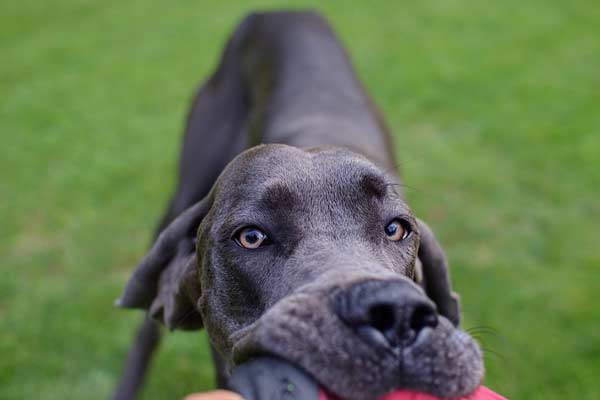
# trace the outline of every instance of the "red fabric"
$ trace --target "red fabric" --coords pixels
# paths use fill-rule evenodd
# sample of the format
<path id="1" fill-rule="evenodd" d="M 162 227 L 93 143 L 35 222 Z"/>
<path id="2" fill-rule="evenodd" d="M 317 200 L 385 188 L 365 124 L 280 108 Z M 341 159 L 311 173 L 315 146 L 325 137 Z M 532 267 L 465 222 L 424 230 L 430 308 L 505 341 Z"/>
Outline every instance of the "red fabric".
<path id="1" fill-rule="evenodd" d="M 428 394 L 410 391 L 397 391 L 388 394 L 380 398 L 379 400 L 438 400 L 439 398 Z M 507 400 L 506 398 L 498 394 L 483 386 L 479 386 L 474 392 L 467 396 L 455 399 L 453 400 Z M 340 400 L 333 396 L 327 394 L 321 390 L 319 400 Z"/>

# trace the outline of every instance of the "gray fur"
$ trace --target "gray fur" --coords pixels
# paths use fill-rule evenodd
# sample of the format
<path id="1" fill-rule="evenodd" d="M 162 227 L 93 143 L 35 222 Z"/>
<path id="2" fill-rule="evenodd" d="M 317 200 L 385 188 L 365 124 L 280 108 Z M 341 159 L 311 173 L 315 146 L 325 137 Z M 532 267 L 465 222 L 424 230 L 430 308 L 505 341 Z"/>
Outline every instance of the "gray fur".
<path id="1" fill-rule="evenodd" d="M 254 14 L 244 20 L 229 42 L 218 70 L 200 91 L 190 115 L 181 162 L 180 184 L 164 221 L 166 226 L 130 280 L 119 302 L 121 306 L 149 309 L 151 315 L 174 329 L 207 329 L 224 377 L 235 364 L 257 354 L 275 354 L 300 366 L 326 388 L 345 399 L 369 400 L 397 387 L 424 390 L 447 398 L 471 392 L 483 378 L 482 355 L 475 341 L 457 327 L 459 317 L 458 300 L 451 291 L 446 260 L 430 229 L 417 220 L 402 197 L 389 134 L 382 120 L 359 83 L 344 50 L 323 18 L 309 12 Z M 370 345 L 337 316 L 331 305 L 333 295 L 362 282 L 395 280 L 409 283 L 406 290 L 434 301 L 440 313 L 440 323 L 421 332 L 414 344 L 391 351 Z M 253 250 L 242 249 L 231 238 L 243 226 L 255 226 L 265 231 L 273 244 Z M 412 232 L 404 241 L 394 242 L 385 239 L 384 226 L 398 216 L 409 222 Z M 415 283 L 418 274 L 423 280 L 424 291 Z"/>

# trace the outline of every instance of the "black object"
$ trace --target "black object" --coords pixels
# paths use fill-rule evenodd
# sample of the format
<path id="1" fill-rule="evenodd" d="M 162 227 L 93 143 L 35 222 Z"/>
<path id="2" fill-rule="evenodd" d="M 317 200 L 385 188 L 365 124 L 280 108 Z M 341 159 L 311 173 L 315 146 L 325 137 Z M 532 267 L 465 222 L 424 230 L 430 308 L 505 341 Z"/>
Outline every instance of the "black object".
<path id="1" fill-rule="evenodd" d="M 291 364 L 279 358 L 265 356 L 253 359 L 235 368 L 228 383 L 228 389 L 237 392 L 246 400 L 317 400 L 319 396 L 319 390 L 315 381 L 303 371 Z"/>
<path id="2" fill-rule="evenodd" d="M 425 327 L 435 328 L 438 323 L 438 318 L 435 304 L 423 295 L 421 291 L 413 284 L 405 280 L 370 280 L 368 281 L 360 282 L 338 293 L 335 298 L 336 302 L 336 312 L 338 316 L 368 342 L 375 346 L 399 350 L 411 346 Z"/>

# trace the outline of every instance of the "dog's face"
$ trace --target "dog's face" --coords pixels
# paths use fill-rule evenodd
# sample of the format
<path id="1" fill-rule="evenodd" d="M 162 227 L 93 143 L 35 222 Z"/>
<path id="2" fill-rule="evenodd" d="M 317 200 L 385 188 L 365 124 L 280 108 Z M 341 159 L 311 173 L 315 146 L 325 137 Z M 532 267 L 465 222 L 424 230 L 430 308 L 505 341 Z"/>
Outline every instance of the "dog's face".
<path id="1" fill-rule="evenodd" d="M 473 390 L 482 380 L 483 368 L 480 350 L 473 340 L 436 311 L 436 306 L 414 281 L 416 259 L 420 243 L 419 224 L 397 191 L 392 178 L 366 159 L 347 150 L 323 148 L 306 151 L 283 145 L 265 145 L 248 150 L 232 161 L 219 178 L 209 197 L 179 218 L 166 230 L 138 270 L 152 271 L 137 281 L 157 280 L 155 292 L 136 302 L 126 292 L 121 302 L 126 305 L 150 306 L 151 313 L 175 327 L 206 327 L 214 346 L 231 365 L 258 354 L 274 354 L 301 366 L 329 390 L 346 399 L 373 399 L 392 389 L 403 388 L 422 390 L 446 397 L 463 395 Z M 192 237 L 196 231 L 196 247 L 180 237 Z"/>

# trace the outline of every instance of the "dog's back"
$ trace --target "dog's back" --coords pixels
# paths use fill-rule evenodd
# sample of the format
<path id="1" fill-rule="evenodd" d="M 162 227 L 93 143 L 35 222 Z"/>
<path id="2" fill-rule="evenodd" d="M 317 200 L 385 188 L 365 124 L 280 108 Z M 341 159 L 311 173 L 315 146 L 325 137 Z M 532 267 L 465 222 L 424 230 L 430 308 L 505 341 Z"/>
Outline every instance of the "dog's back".
<path id="1" fill-rule="evenodd" d="M 392 172 L 395 165 L 390 136 L 376 109 L 358 80 L 345 51 L 326 21 L 315 12 L 270 12 L 249 15 L 240 24 L 229 41 L 216 71 L 200 89 L 190 111 L 182 150 L 179 185 L 169 215 L 173 217 L 206 195 L 223 168 L 238 154 L 246 148 L 262 143 L 281 143 L 304 148 L 325 145 L 334 145 L 347 147 L 365 155 Z"/>

